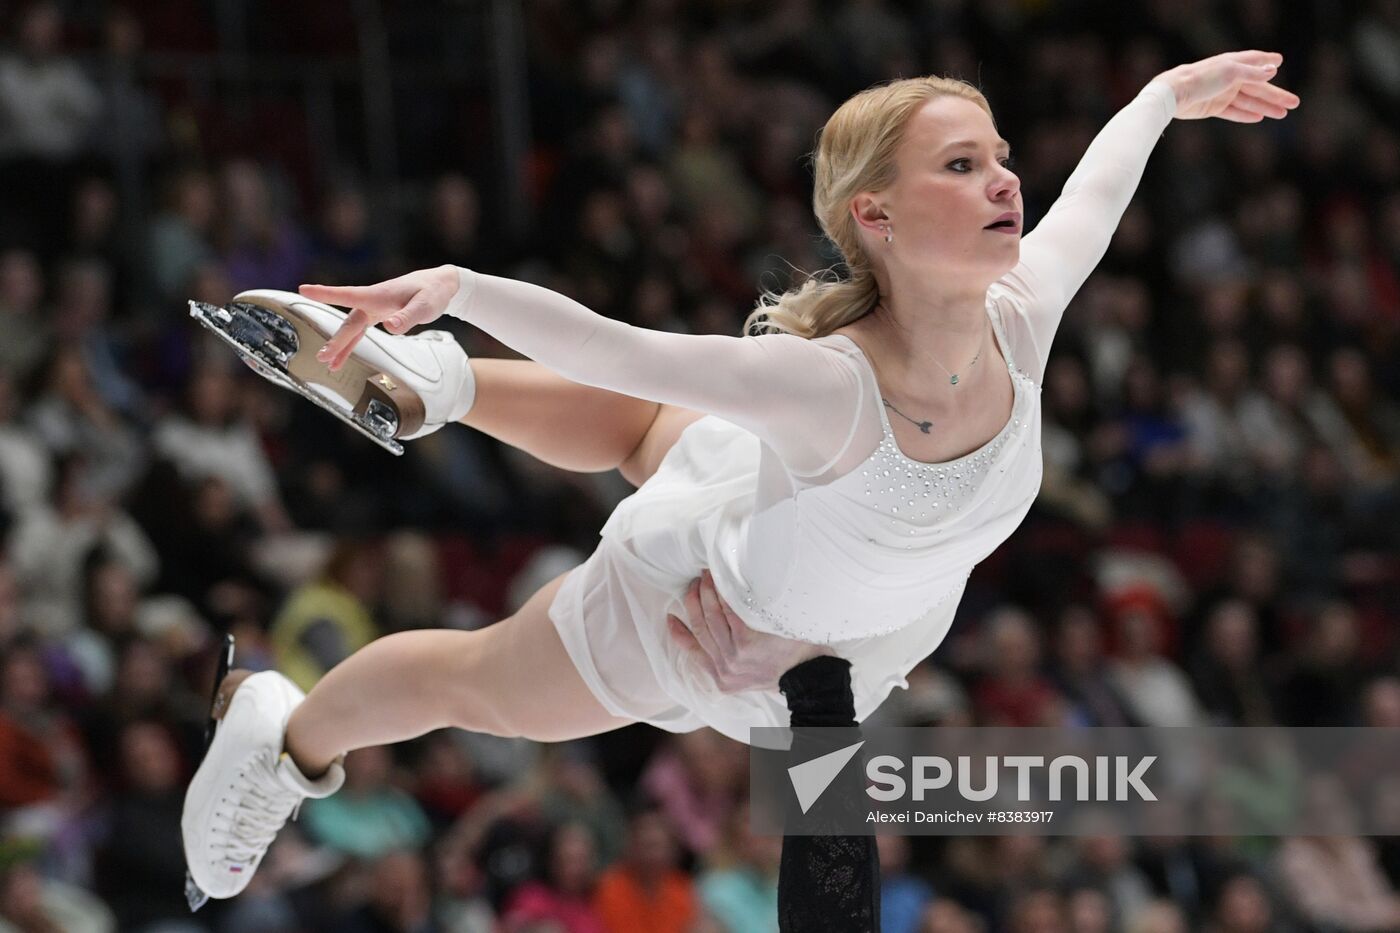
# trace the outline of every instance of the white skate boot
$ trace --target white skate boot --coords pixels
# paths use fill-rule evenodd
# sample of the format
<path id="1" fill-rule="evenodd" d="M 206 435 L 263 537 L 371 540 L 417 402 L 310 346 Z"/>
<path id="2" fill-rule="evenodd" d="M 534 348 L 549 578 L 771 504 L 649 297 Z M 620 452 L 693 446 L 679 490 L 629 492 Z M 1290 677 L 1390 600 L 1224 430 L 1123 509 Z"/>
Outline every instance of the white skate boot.
<path id="1" fill-rule="evenodd" d="M 394 335 L 373 326 L 366 332 L 343 367 L 334 372 L 316 358 L 316 353 L 341 326 L 347 313 L 291 292 L 272 290 L 251 290 L 238 294 L 226 308 L 191 300 L 190 315 L 231 345 L 250 366 L 270 381 L 303 395 L 399 456 L 404 451 L 398 441 L 419 438 L 465 415 L 474 400 L 474 379 L 464 351 L 447 331 L 427 331 L 410 336 Z"/>
<path id="2" fill-rule="evenodd" d="M 309 780 L 283 751 L 284 736 L 290 715 L 305 695 L 280 673 L 235 671 L 219 681 L 212 704 L 213 738 L 186 794 L 182 818 L 182 833 L 188 871 L 186 894 L 192 911 L 211 898 L 231 898 L 247 886 L 278 831 L 298 810 L 305 797 L 320 798 L 334 794 L 344 782 L 344 768 L 337 762 L 319 779 Z"/>

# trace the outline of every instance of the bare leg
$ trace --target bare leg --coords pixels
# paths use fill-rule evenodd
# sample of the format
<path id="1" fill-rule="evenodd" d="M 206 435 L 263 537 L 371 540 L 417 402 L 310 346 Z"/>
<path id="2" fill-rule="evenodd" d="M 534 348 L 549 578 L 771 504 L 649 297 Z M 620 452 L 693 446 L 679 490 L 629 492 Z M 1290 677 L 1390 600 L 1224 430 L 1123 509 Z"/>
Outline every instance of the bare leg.
<path id="1" fill-rule="evenodd" d="M 476 382 L 476 401 L 462 423 L 520 449 L 551 465 L 578 472 L 599 472 L 618 468 L 636 486 L 651 475 L 684 426 L 701 416 L 697 413 L 575 383 L 532 361 L 473 358 L 470 363 Z"/>
<path id="2" fill-rule="evenodd" d="M 284 748 L 307 777 L 320 776 L 339 755 L 357 748 L 403 741 L 446 726 L 505 736 L 518 736 L 540 741 L 562 741 L 605 732 L 631 723 L 608 713 L 591 693 L 567 655 L 547 611 L 567 573 L 544 586 L 512 617 L 478 631 L 418 630 L 393 634 L 374 641 L 328 672 L 290 716 Z"/>
<path id="3" fill-rule="evenodd" d="M 537 592 L 514 616 L 479 631 L 417 630 L 381 637 L 335 667 L 319 681 L 290 718 L 284 747 L 306 776 L 320 775 L 339 755 L 356 748 L 403 741 L 446 726 L 552 742 L 601 733 L 630 723 L 609 714 L 587 688 L 566 652 L 547 613 L 562 576 Z M 462 422 L 554 465 L 583 472 L 618 468 L 635 485 L 650 477 L 683 429 L 701 414 L 574 383 L 531 361 L 472 359 L 477 386 L 476 403 Z"/>

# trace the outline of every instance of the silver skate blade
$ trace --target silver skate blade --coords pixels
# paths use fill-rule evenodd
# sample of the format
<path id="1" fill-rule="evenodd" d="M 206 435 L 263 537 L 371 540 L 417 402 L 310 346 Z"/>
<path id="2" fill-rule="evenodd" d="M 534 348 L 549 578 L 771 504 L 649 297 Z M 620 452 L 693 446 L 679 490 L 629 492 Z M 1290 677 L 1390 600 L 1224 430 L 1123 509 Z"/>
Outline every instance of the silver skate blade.
<path id="1" fill-rule="evenodd" d="M 208 902 L 209 896 L 199 888 L 187 869 L 184 892 L 191 913 L 195 913 Z"/>
<path id="2" fill-rule="evenodd" d="M 226 634 L 216 669 L 211 692 L 210 713 L 206 723 L 204 738 L 204 754 L 207 755 L 217 729 L 218 722 L 214 717 L 214 704 L 218 697 L 219 688 L 231 668 L 235 650 L 235 640 L 231 634 Z M 209 900 L 209 896 L 198 886 L 187 867 L 185 879 L 184 892 L 191 914 L 197 911 Z"/>
<path id="3" fill-rule="evenodd" d="M 286 368 L 286 361 L 296 350 L 296 337 L 275 329 L 270 330 L 260 322 L 250 319 L 256 307 L 237 303 L 227 308 L 190 300 L 190 316 L 232 347 L 242 360 L 266 379 L 311 401 L 396 456 L 403 456 L 403 446 L 392 437 L 398 426 L 397 414 L 390 407 L 372 400 L 364 414 L 344 410 L 325 398 Z"/>

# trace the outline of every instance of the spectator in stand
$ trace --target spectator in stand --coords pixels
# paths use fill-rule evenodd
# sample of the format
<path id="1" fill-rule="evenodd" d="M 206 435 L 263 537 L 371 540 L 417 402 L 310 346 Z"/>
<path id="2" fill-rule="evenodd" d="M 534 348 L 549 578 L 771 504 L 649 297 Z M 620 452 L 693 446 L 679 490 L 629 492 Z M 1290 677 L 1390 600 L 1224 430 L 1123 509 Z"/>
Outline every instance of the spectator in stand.
<path id="1" fill-rule="evenodd" d="M 0 806 L 7 807 L 10 827 L 28 826 L 31 831 L 58 834 L 67 830 L 89 802 L 93 791 L 87 753 L 80 733 L 68 712 L 54 700 L 40 647 L 31 640 L 11 643 L 0 658 Z"/>
<path id="2" fill-rule="evenodd" d="M 90 465 L 88 482 L 94 490 L 111 497 L 123 496 L 136 482 L 148 456 L 139 437 L 98 392 L 92 375 L 80 349 L 70 344 L 57 347 L 41 369 L 41 387 L 38 398 L 30 404 L 26 412 L 31 428 L 52 453 L 63 455 L 80 454 Z"/>
<path id="3" fill-rule="evenodd" d="M 1188 928 L 1183 914 L 1179 907 L 1169 901 L 1154 901 L 1145 906 L 1129 919 L 1124 933 L 1187 933 Z"/>
<path id="4" fill-rule="evenodd" d="M 391 632 L 442 626 L 445 622 L 446 609 L 442 583 L 443 570 L 435 542 L 428 536 L 417 532 L 401 531 L 390 536 L 384 543 L 384 585 L 376 616 L 383 631 Z"/>
<path id="5" fill-rule="evenodd" d="M 437 831 L 449 825 L 458 819 L 482 797 L 484 789 L 475 772 L 474 763 L 461 742 L 447 730 L 439 730 L 424 737 L 421 753 L 413 770 L 414 780 L 413 795 Z"/>
<path id="6" fill-rule="evenodd" d="M 1088 607 L 1076 604 L 1065 608 L 1060 616 L 1056 638 L 1056 654 L 1053 681 L 1071 707 L 1071 714 L 1077 721 L 1094 726 L 1124 726 L 1136 724 L 1135 716 L 1107 670 L 1102 645 L 1102 635 L 1098 619 Z"/>
<path id="7" fill-rule="evenodd" d="M 125 726 L 119 735 L 120 768 L 104 824 L 105 839 L 98 853 L 97 888 L 114 912 L 121 930 L 142 933 L 181 929 L 188 933 L 203 928 L 201 924 L 189 925 L 189 909 L 182 892 L 185 869 L 180 831 L 184 778 L 177 744 L 164 725 L 153 721 L 134 721 Z"/>
<path id="8" fill-rule="evenodd" d="M 164 304 L 176 305 L 182 298 L 195 297 L 186 294 L 198 269 L 213 260 L 214 254 L 210 240 L 215 219 L 216 197 L 214 185 L 206 171 L 196 168 L 186 168 L 178 171 L 165 182 L 164 207 L 151 223 L 147 251 L 150 258 L 150 284 L 157 300 Z"/>
<path id="9" fill-rule="evenodd" d="M 1307 635 L 1291 658 L 1291 668 L 1285 675 L 1279 692 L 1284 716 L 1282 722 L 1296 726 L 1342 726 L 1356 723 L 1361 685 L 1357 676 L 1361 668 L 1358 625 L 1354 610 L 1344 603 L 1334 602 L 1323 606 L 1312 616 L 1306 630 Z"/>
<path id="10" fill-rule="evenodd" d="M 13 642 L 26 636 L 28 632 L 21 623 L 21 604 L 19 587 L 12 569 L 8 563 L 0 558 L 0 652 L 5 651 Z"/>
<path id="11" fill-rule="evenodd" d="M 918 933 L 920 921 L 935 895 L 934 890 L 926 880 L 910 870 L 911 845 L 908 837 L 900 835 L 879 835 L 877 839 L 880 873 L 880 915 L 881 933 Z"/>
<path id="12" fill-rule="evenodd" d="M 375 551 L 365 542 L 341 541 L 330 555 L 320 578 L 293 590 L 272 624 L 271 636 L 277 655 L 278 668 L 307 690 L 326 672 L 377 636 L 378 631 L 368 609 L 376 600 L 382 581 Z"/>
<path id="13" fill-rule="evenodd" d="M 1010 933 L 1048 933 L 1052 931 L 1066 929 L 1067 913 L 1063 897 L 1054 888 L 1031 888 L 1012 894 L 1006 930 Z"/>
<path id="14" fill-rule="evenodd" d="M 659 748 L 640 779 L 640 787 L 656 801 L 679 831 L 681 842 L 693 854 L 704 856 L 713 851 L 720 842 L 731 819 L 745 779 L 743 747 L 710 730 L 697 731 L 675 735 Z"/>
<path id="15" fill-rule="evenodd" d="M 34 433 L 17 419 L 22 402 L 11 375 L 0 365 L 0 513 L 8 512 L 12 522 L 33 505 L 41 503 L 48 498 L 51 475 L 51 458 L 48 450 Z M 4 540 L 4 529 L 0 526 L 0 540 Z"/>
<path id="16" fill-rule="evenodd" d="M 954 901 L 940 897 L 927 907 L 921 919 L 918 933 L 983 933 L 987 926 L 972 913 Z"/>
<path id="17" fill-rule="evenodd" d="M 481 204 L 477 187 L 465 175 L 448 172 L 435 180 L 429 193 L 423 224 L 409 246 L 410 265 L 422 268 L 444 263 L 458 264 L 479 269 L 492 269 L 501 259 L 500 250 L 492 238 L 483 236 L 481 230 Z"/>
<path id="18" fill-rule="evenodd" d="M 781 853 L 781 838 L 754 835 L 749 828 L 748 809 L 744 806 L 733 810 L 728 821 L 726 838 L 722 849 L 708 858 L 709 866 L 699 877 L 698 888 L 703 909 L 728 933 L 775 933 L 778 929 L 778 898 L 777 875 Z"/>
<path id="19" fill-rule="evenodd" d="M 1271 897 L 1261 881 L 1251 873 L 1242 872 L 1233 875 L 1224 880 L 1215 894 L 1213 907 L 1206 928 L 1211 933 L 1272 933 L 1281 929 Z"/>
<path id="20" fill-rule="evenodd" d="M 1263 394 L 1252 400 L 1242 426 L 1254 460 L 1270 484 L 1279 485 L 1295 474 L 1307 442 L 1319 438 L 1316 422 L 1316 401 L 1311 384 L 1311 366 L 1305 353 L 1298 346 L 1282 345 L 1269 350 L 1265 356 L 1263 374 Z"/>
<path id="21" fill-rule="evenodd" d="M 1272 695 L 1273 686 L 1259 666 L 1256 620 L 1251 606 L 1240 600 L 1229 600 L 1218 605 L 1208 613 L 1204 643 L 1193 667 L 1194 687 L 1205 711 L 1217 724 L 1233 726 L 1265 726 L 1275 724 Z"/>
<path id="22" fill-rule="evenodd" d="M 35 841 L 12 839 L 0 841 L 0 931 L 22 933 L 114 933 L 119 929 L 112 913 L 95 895 L 77 885 L 45 877 L 33 862 L 39 846 Z"/>
<path id="23" fill-rule="evenodd" d="M 1201 724 L 1202 715 L 1189 681 L 1181 669 L 1162 653 L 1167 621 L 1164 608 L 1156 603 L 1148 603 L 1124 606 L 1115 619 L 1120 651 L 1109 666 L 1114 684 L 1126 699 L 1138 721 L 1150 726 L 1184 726 Z"/>
<path id="24" fill-rule="evenodd" d="M 304 233 L 289 217 L 263 166 L 244 158 L 227 163 L 220 174 L 220 226 L 215 236 L 216 246 L 231 288 L 236 292 L 254 288 L 295 289 L 298 282 L 305 281 L 309 260 L 308 245 Z"/>
<path id="25" fill-rule="evenodd" d="M 1118 456 L 1118 465 L 1124 474 L 1117 492 L 1119 509 L 1129 518 L 1146 517 L 1158 524 L 1168 524 L 1181 501 L 1182 477 L 1187 467 L 1189 451 L 1185 426 L 1175 411 L 1154 360 L 1138 353 L 1132 357 L 1123 375 L 1123 401 L 1113 425 L 1122 443 Z"/>
<path id="26" fill-rule="evenodd" d="M 664 812 L 647 807 L 633 814 L 629 824 L 627 846 L 620 860 L 603 872 L 594 893 L 594 906 L 606 933 L 629 933 L 641 930 L 657 933 L 688 933 L 697 916 L 697 901 L 693 878 L 679 867 L 679 847 Z"/>
<path id="27" fill-rule="evenodd" d="M 41 305 L 44 295 L 43 271 L 36 256 L 32 251 L 20 248 L 7 248 L 0 252 L 0 369 L 7 370 L 17 381 L 23 381 L 39 364 L 47 354 L 52 335 L 52 324 Z"/>
<path id="28" fill-rule="evenodd" d="M 335 186 L 324 199 L 319 228 L 311 237 L 309 275 L 312 281 L 343 281 L 368 285 L 381 276 L 384 262 L 383 247 L 378 238 L 372 231 L 371 210 L 365 191 L 358 185 L 346 182 Z"/>
<path id="29" fill-rule="evenodd" d="M 1303 818 L 1309 826 L 1319 828 L 1319 835 L 1289 837 L 1277 853 L 1277 869 L 1297 909 L 1310 924 L 1329 929 L 1349 931 L 1372 931 L 1400 929 L 1400 896 L 1381 870 L 1375 845 L 1368 839 L 1357 837 L 1357 815 L 1339 780 L 1326 775 L 1309 780 Z"/>
<path id="30" fill-rule="evenodd" d="M 627 833 L 625 812 L 604 781 L 591 745 L 586 742 L 553 745 L 546 748 L 542 758 L 541 776 L 544 782 L 539 807 L 542 817 L 551 824 L 571 822 L 585 826 L 589 831 L 600 865 L 611 863 L 621 854 Z"/>
<path id="31" fill-rule="evenodd" d="M 208 477 L 221 478 L 237 496 L 239 505 L 255 514 L 265 531 L 273 533 L 289 530 L 290 522 L 281 501 L 272 467 L 242 408 L 245 396 L 239 392 L 237 383 L 225 364 L 209 362 L 202 365 L 191 376 L 184 410 L 160 420 L 151 439 L 155 451 L 175 464 L 186 482 L 195 483 Z"/>
<path id="32" fill-rule="evenodd" d="M 123 561 L 141 586 L 155 579 L 159 561 L 151 543 L 138 524 L 115 504 L 110 492 L 101 487 L 83 455 L 71 455 L 56 462 L 52 502 L 47 506 L 30 508 L 12 533 L 7 545 L 27 603 L 26 623 L 51 637 L 69 633 L 84 622 L 82 599 L 85 562 L 92 551 L 100 548 L 109 557 Z"/>
<path id="33" fill-rule="evenodd" d="M 111 321 L 114 293 L 114 265 L 105 259 L 88 257 L 66 260 L 59 269 L 54 307 L 54 335 L 57 345 L 75 349 L 80 354 L 93 389 L 105 404 L 134 424 L 143 424 L 146 418 L 144 393 L 127 372 L 127 340 Z"/>
<path id="34" fill-rule="evenodd" d="M 0 180 L 0 189 L 6 206 L 8 234 L 28 237 L 46 257 L 55 254 L 62 245 L 62 213 L 52 210 L 54 203 L 66 204 L 76 161 L 89 144 L 89 135 L 101 110 L 100 94 L 78 63 L 62 50 L 64 19 L 61 5 L 43 0 L 28 5 L 17 18 L 17 46 L 0 57 Z"/>
<path id="35" fill-rule="evenodd" d="M 1070 875 L 1072 886 L 1096 890 L 1105 895 L 1113 927 L 1117 928 L 1144 908 L 1152 899 L 1150 884 L 1147 878 L 1132 862 L 1132 840 L 1116 835 L 1093 835 L 1076 838 L 1075 843 L 1077 857 Z"/>
<path id="36" fill-rule="evenodd" d="M 1181 413 L 1188 445 L 1189 469 L 1196 484 L 1203 487 L 1204 507 L 1211 510 L 1237 508 L 1230 500 L 1253 495 L 1256 479 L 1256 470 L 1246 444 L 1243 423 L 1253 392 L 1250 381 L 1249 358 L 1245 345 L 1236 338 L 1223 338 L 1212 343 L 1207 351 L 1203 384 L 1199 390 L 1189 393 Z"/>
<path id="37" fill-rule="evenodd" d="M 364 904 L 336 921 L 334 928 L 342 933 L 446 933 L 446 929 L 434 917 L 431 885 L 426 861 L 420 853 L 411 849 L 397 849 L 374 859 L 368 874 L 369 896 Z"/>
<path id="38" fill-rule="evenodd" d="M 430 837 L 430 823 L 415 799 L 393 784 L 393 759 L 387 747 L 376 746 L 354 750 L 346 759 L 346 780 L 343 790 L 333 797 L 308 802 L 301 819 L 305 830 L 315 841 L 333 850 L 366 860 L 378 859 L 395 850 L 422 847 Z"/>
<path id="39" fill-rule="evenodd" d="M 1103 888 L 1095 884 L 1069 885 L 1064 891 L 1065 908 L 1067 919 L 1067 929 L 1073 933 L 1108 933 L 1115 928 L 1114 919 L 1114 905 Z"/>
<path id="40" fill-rule="evenodd" d="M 989 671 L 973 692 L 974 703 L 987 725 L 1025 727 L 1048 724 L 1059 698 L 1054 686 L 1040 674 L 1040 644 L 1034 621 L 1027 613 L 1007 607 L 994 614 L 984 626 L 986 661 Z"/>
<path id="41" fill-rule="evenodd" d="M 502 921 L 502 933 L 525 933 L 545 924 L 557 925 L 561 933 L 604 933 L 606 928 L 596 906 L 594 895 L 598 869 L 596 849 L 592 835 L 584 825 L 576 823 L 562 823 L 549 836 L 543 879 L 522 885 L 505 909 Z"/>

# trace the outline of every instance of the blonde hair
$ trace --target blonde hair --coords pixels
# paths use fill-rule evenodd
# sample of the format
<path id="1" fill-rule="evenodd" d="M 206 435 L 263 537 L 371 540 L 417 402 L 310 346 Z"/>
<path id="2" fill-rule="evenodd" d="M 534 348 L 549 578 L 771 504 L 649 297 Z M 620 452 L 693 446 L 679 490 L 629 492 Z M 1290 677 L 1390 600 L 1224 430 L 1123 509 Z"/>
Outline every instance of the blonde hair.
<path id="1" fill-rule="evenodd" d="M 909 120 L 924 103 L 943 96 L 959 97 L 975 103 L 992 116 L 991 108 L 983 94 L 964 80 L 934 76 L 898 80 L 860 92 L 841 105 L 823 127 L 815 154 L 813 209 L 821 229 L 841 253 L 847 276 L 830 269 L 811 274 L 800 285 L 784 293 L 765 291 L 744 325 L 744 334 L 778 332 L 809 338 L 822 337 L 870 312 L 880 297 L 872 266 L 861 243 L 857 225 L 850 212 L 850 200 L 862 191 L 880 191 L 896 181 L 895 155 Z"/>

